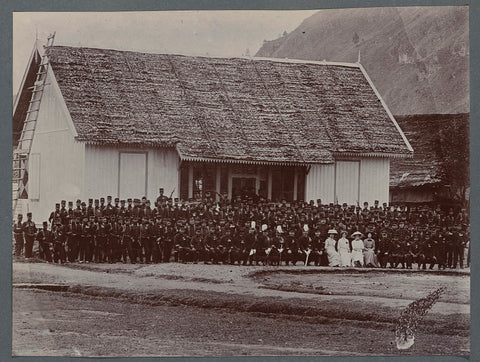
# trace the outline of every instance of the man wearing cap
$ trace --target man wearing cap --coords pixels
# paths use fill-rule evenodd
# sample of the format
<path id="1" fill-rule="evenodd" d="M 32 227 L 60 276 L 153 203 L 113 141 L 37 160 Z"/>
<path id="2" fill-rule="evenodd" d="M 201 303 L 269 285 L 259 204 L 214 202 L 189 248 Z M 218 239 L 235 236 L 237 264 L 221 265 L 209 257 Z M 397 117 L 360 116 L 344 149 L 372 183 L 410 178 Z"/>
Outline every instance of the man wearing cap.
<path id="1" fill-rule="evenodd" d="M 24 234 L 23 221 L 23 217 L 22 213 L 17 215 L 17 220 L 14 224 L 13 226 L 13 230 L 15 242 L 15 256 L 20 257 L 22 254 L 23 249 L 24 245 Z"/>
<path id="2" fill-rule="evenodd" d="M 81 201 L 82 200 L 78 199 L 76 201 L 76 206 L 74 210 L 73 211 L 73 216 L 74 218 L 78 218 L 81 221 L 83 215 Z"/>
<path id="3" fill-rule="evenodd" d="M 164 188 L 159 188 L 159 195 L 156 200 L 155 205 L 158 209 L 159 208 L 166 203 L 167 199 L 167 198 L 164 194 Z"/>
<path id="4" fill-rule="evenodd" d="M 105 213 L 106 206 L 105 203 L 105 199 L 106 198 L 102 197 L 100 199 L 100 206 L 99 206 L 102 213 L 102 217 L 103 216 L 107 215 Z"/>
<path id="5" fill-rule="evenodd" d="M 67 214 L 66 219 L 67 217 L 66 224 L 68 225 L 71 219 L 72 221 L 74 217 L 73 201 L 69 201 L 68 204 Z"/>
<path id="6" fill-rule="evenodd" d="M 68 216 L 67 205 L 66 200 L 61 200 L 61 206 L 60 210 L 61 224 L 65 226 L 68 225 Z"/>
<path id="7" fill-rule="evenodd" d="M 27 220 L 23 225 L 25 244 L 25 258 L 31 258 L 32 256 L 32 251 L 34 242 L 36 235 L 37 230 L 35 224 L 32 220 L 32 213 L 28 211 L 27 216 Z"/>
<path id="8" fill-rule="evenodd" d="M 53 250 L 53 260 L 55 264 L 59 262 L 62 264 L 66 263 L 66 258 L 65 247 L 66 237 L 64 227 L 62 224 L 57 224 L 52 227 L 53 233 L 53 239 L 54 243 Z"/>
<path id="9" fill-rule="evenodd" d="M 80 240 L 82 236 L 83 231 L 83 227 L 81 222 L 79 218 L 74 218 L 69 226 L 69 234 L 67 243 L 68 247 L 68 259 L 71 263 L 77 261 L 79 252 Z"/>
<path id="10" fill-rule="evenodd" d="M 50 262 L 52 261 L 52 255 L 51 248 L 53 244 L 53 236 L 52 232 L 48 228 L 48 222 L 44 220 L 43 224 L 43 228 L 38 231 L 37 235 L 37 239 L 39 243 L 39 257 L 43 260 Z"/>
<path id="11" fill-rule="evenodd" d="M 58 225 L 62 223 L 61 215 L 60 210 L 60 203 L 56 203 L 55 206 L 55 210 L 52 212 L 51 213 L 48 220 L 51 224 L 52 225 Z"/>
<path id="12" fill-rule="evenodd" d="M 142 219 L 142 223 L 140 226 L 140 244 L 144 251 L 145 259 L 145 263 L 147 264 L 151 263 L 151 260 L 153 245 L 152 241 L 151 228 L 149 221 L 145 218 Z"/>
<path id="13" fill-rule="evenodd" d="M 107 203 L 104 207 L 103 212 L 104 216 L 110 219 L 111 217 L 115 215 L 114 208 L 114 207 L 112 204 L 112 196 L 108 195 L 110 196 L 107 196 Z"/>
<path id="14" fill-rule="evenodd" d="M 88 201 L 87 212 L 87 216 L 89 219 L 90 221 L 90 217 L 95 216 L 95 211 L 93 203 L 93 199 L 91 198 L 90 197 Z"/>
<path id="15" fill-rule="evenodd" d="M 102 211 L 100 207 L 99 199 L 95 199 L 94 202 L 94 215 L 97 219 L 98 221 L 102 216 Z"/>
<path id="16" fill-rule="evenodd" d="M 78 244 L 78 259 L 80 263 L 82 263 L 86 261 L 88 237 L 87 233 L 88 233 L 87 227 L 88 223 L 88 218 L 87 218 L 85 213 L 85 216 L 78 220 L 80 225 L 79 227 Z"/>
<path id="17" fill-rule="evenodd" d="M 108 254 L 109 262 L 111 263 L 119 261 L 122 255 L 121 244 L 121 240 L 122 228 L 121 224 L 118 219 L 112 217 L 109 222 L 110 226 L 109 241 L 109 249 L 107 253 Z"/>
<path id="18" fill-rule="evenodd" d="M 120 206 L 120 200 L 117 196 L 114 200 L 113 213 L 114 216 L 117 217 L 119 216 Z"/>

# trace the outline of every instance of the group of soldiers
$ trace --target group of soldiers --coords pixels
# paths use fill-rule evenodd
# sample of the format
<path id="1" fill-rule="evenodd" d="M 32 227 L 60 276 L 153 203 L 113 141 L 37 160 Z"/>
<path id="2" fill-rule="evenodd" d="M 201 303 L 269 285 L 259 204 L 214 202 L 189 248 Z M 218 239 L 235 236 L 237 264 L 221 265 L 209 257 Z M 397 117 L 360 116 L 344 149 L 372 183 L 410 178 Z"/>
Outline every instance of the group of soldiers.
<path id="1" fill-rule="evenodd" d="M 233 200 L 208 198 L 200 201 L 183 201 L 165 196 L 160 188 L 160 193 L 153 206 L 147 198 L 122 200 L 109 196 L 105 199 L 89 199 L 87 204 L 77 199 L 75 207 L 72 202 L 61 201 L 40 230 L 36 229 L 31 213 L 27 214 L 27 222 L 19 215 L 13 227 L 15 242 L 15 254 L 20 257 L 24 246 L 26 259 L 32 257 L 33 244 L 38 241 L 38 256 L 48 262 L 145 263 L 176 262 L 280 265 L 298 264 L 326 266 L 328 261 L 325 245 L 329 230 L 345 231 L 349 235 L 357 231 L 375 240 L 375 253 L 381 267 L 410 268 L 416 263 L 419 268 L 432 268 L 437 264 L 439 269 L 463 267 L 465 246 L 469 244 L 469 216 L 465 209 L 454 210 L 428 206 L 391 206 L 375 201 L 374 205 L 322 204 L 321 200 L 306 202 L 287 202 L 273 203 L 263 199 L 257 200 L 237 198 Z"/>

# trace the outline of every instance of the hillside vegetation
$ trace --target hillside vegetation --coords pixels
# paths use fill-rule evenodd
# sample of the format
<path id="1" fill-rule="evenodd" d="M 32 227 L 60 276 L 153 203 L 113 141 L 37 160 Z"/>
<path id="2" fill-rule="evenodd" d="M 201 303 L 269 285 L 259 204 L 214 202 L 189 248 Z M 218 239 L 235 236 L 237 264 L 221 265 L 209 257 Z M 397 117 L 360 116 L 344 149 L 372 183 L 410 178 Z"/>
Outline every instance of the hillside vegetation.
<path id="1" fill-rule="evenodd" d="M 278 39 L 265 42 L 255 56 L 282 58 L 352 62 L 357 62 L 360 52 L 360 60 L 393 113 L 397 115 L 442 113 L 460 113 L 469 111 L 469 83 L 468 76 L 469 62 L 468 7 L 410 7 L 404 8 L 341 9 L 322 10 L 307 19 L 296 29 Z"/>

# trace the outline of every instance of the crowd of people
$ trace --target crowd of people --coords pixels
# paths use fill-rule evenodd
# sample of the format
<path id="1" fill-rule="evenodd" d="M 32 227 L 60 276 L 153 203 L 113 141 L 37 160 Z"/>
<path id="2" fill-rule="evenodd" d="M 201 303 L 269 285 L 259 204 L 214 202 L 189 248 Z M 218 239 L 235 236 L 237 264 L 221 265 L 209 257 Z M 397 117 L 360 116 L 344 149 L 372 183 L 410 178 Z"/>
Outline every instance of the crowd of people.
<path id="1" fill-rule="evenodd" d="M 38 250 L 38 257 L 48 262 L 63 263 L 71 262 L 88 263 L 157 263 L 166 262 L 239 264 L 244 265 L 287 265 L 300 263 L 304 265 L 353 267 L 412 268 L 415 263 L 418 268 L 462 268 L 470 263 L 469 256 L 464 261 L 465 247 L 469 245 L 469 216 L 466 210 L 428 206 L 380 205 L 377 200 L 373 205 L 322 204 L 321 200 L 306 202 L 271 202 L 267 200 L 237 197 L 233 200 L 208 198 L 198 201 L 182 201 L 165 196 L 162 188 L 153 206 L 147 198 L 122 200 L 109 196 L 105 199 L 89 199 L 87 204 L 78 199 L 75 204 L 63 200 L 57 204 L 48 221 L 44 221 L 41 229 L 37 229 L 30 212 L 26 222 L 20 214 L 13 226 L 16 256 L 33 257 L 33 249 Z"/>

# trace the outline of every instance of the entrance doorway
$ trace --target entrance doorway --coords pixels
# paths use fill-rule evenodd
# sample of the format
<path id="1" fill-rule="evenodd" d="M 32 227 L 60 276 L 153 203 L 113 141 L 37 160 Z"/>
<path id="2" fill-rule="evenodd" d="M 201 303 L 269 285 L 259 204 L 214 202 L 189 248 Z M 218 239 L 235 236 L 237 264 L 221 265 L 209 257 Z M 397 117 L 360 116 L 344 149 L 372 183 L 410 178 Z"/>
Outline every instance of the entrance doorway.
<path id="1" fill-rule="evenodd" d="M 255 192 L 256 178 L 252 177 L 234 177 L 236 176 L 232 177 L 232 197 L 235 198 L 240 195 L 243 199 L 243 196 L 254 196 Z"/>

